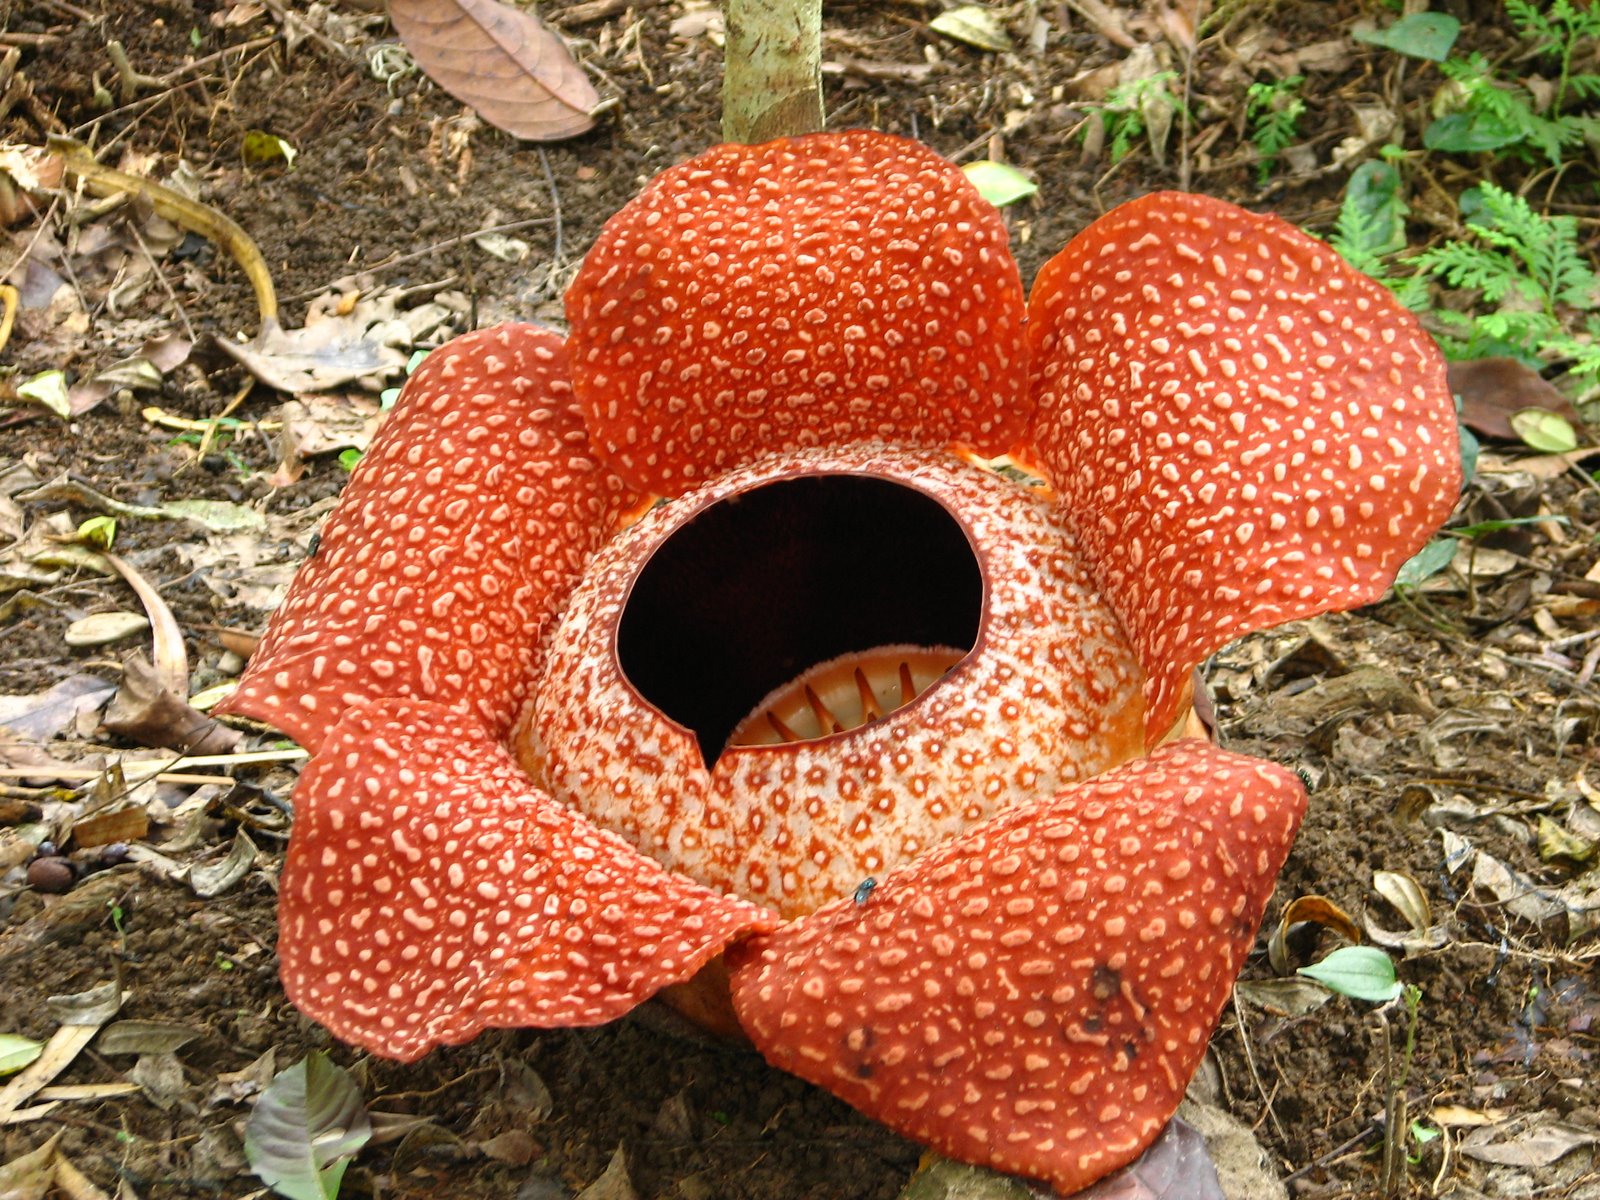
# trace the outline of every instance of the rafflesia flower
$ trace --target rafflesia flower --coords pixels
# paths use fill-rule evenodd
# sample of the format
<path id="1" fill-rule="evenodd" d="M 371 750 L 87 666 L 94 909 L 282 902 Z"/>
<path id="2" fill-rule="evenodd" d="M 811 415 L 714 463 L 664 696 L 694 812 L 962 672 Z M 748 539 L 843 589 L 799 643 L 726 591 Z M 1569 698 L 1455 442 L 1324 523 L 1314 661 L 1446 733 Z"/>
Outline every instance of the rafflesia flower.
<path id="1" fill-rule="evenodd" d="M 402 1060 L 494 1027 L 599 1024 L 696 977 L 727 980 L 733 1016 L 765 1057 L 942 1152 L 1073 1190 L 1138 1156 L 1174 1111 L 1253 937 L 1306 802 L 1291 772 L 1173 734 L 1201 658 L 1246 631 L 1373 600 L 1452 507 L 1460 479 L 1453 410 L 1437 352 L 1387 293 L 1285 223 L 1196 196 L 1158 193 L 1097 220 L 1042 270 L 1026 303 L 1001 219 L 953 166 L 913 142 L 853 132 L 715 149 L 664 173 L 607 225 L 568 294 L 571 337 L 513 324 L 459 337 L 423 362 L 361 465 L 228 707 L 282 728 L 310 750 L 282 882 L 279 955 L 288 996 L 342 1039 Z M 1007 452 L 1037 470 L 1045 487 L 976 461 Z"/>

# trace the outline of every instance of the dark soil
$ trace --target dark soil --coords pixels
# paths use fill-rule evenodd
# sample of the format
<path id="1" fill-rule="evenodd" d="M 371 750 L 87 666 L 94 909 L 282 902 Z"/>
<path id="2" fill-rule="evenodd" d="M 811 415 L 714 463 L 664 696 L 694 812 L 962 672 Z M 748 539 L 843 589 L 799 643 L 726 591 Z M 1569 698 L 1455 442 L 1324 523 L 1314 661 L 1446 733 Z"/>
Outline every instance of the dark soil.
<path id="1" fill-rule="evenodd" d="M 894 1197 L 920 1151 L 747 1052 L 690 1034 L 652 1006 L 605 1029 L 499 1033 L 403 1067 L 342 1048 L 288 1006 L 276 980 L 274 894 L 289 768 L 251 768 L 182 827 L 162 827 L 150 840 L 182 863 L 219 860 L 242 827 L 262 849 L 256 868 L 215 899 L 130 862 L 85 876 L 63 897 L 24 887 L 25 854 L 0 863 L 0 1031 L 46 1040 L 58 1025 L 44 999 L 117 979 L 127 995 L 119 1017 L 180 1023 L 198 1031 L 174 1061 L 83 1052 L 58 1083 L 164 1079 L 135 1094 L 68 1103 L 0 1131 L 0 1163 L 62 1134 L 61 1148 L 99 1188 L 147 1197 L 244 1196 L 260 1188 L 243 1163 L 242 1125 L 260 1081 L 318 1048 L 353 1071 L 372 1111 L 429 1118 L 420 1131 L 393 1120 L 345 1182 L 352 1196 L 566 1197 L 597 1179 L 620 1146 L 639 1196 L 768 1200 Z M 1399 964 L 1424 995 L 1404 1093 L 1412 1116 L 1447 1135 L 1424 1144 L 1399 1195 L 1597 1195 L 1590 1144 L 1551 1168 L 1498 1177 L 1455 1145 L 1471 1127 L 1429 1115 L 1442 1107 L 1558 1121 L 1599 1136 L 1592 934 L 1570 941 L 1566 913 L 1533 923 L 1446 860 L 1451 835 L 1551 891 L 1571 885 L 1584 865 L 1539 854 L 1539 819 L 1581 830 L 1580 778 L 1594 767 L 1600 719 L 1590 642 L 1560 643 L 1594 626 L 1600 490 L 1572 474 L 1533 478 L 1489 473 L 1467 498 L 1471 516 L 1559 514 L 1569 523 L 1516 531 L 1506 573 L 1251 639 L 1221 653 L 1209 669 L 1224 744 L 1307 770 L 1312 811 L 1282 879 L 1266 933 L 1288 899 L 1315 893 L 1390 930 L 1405 924 L 1373 891 L 1373 871 L 1405 872 L 1422 888 L 1443 937 Z M 294 328 L 312 300 L 359 286 L 466 295 L 460 327 L 511 317 L 555 322 L 568 273 L 604 222 L 651 174 L 719 140 L 719 51 L 707 37 L 672 33 L 680 3 L 543 8 L 619 101 L 588 135 L 538 149 L 486 128 L 414 71 L 384 85 L 369 68 L 372 47 L 392 33 L 366 6 L 210 0 L 4 0 L 0 44 L 19 50 L 0 140 L 33 145 L 61 131 L 144 158 L 166 179 L 181 159 L 261 247 Z M 988 55 L 927 32 L 928 6 L 905 2 L 830 6 L 828 93 L 831 122 L 910 134 L 961 160 L 999 153 L 1040 181 L 1041 198 L 1008 214 L 1025 280 L 1087 220 L 1124 198 L 1179 184 L 1325 228 L 1336 207 L 1343 171 L 1257 187 L 1253 149 L 1240 137 L 1243 88 L 1297 48 L 1335 36 L 1360 14 L 1354 2 L 1245 5 L 1194 55 L 1193 127 L 1159 165 L 1143 150 L 1115 169 L 1085 155 L 1073 132 L 1087 113 L 1070 81 L 1125 54 L 1068 4 L 1038 7 L 1049 27 L 1047 52 Z M 66 423 L 0 396 L 0 473 L 23 464 L 41 481 L 64 472 L 128 504 L 196 497 L 258 503 L 276 522 L 256 569 L 286 568 L 305 554 L 310 517 L 347 477 L 331 453 L 308 459 L 296 480 L 273 477 L 284 450 L 271 434 L 243 427 L 205 448 L 140 418 L 146 404 L 189 419 L 223 414 L 248 381 L 242 368 L 202 340 L 155 394 L 118 393 Z M 1298 1017 L 1249 1001 L 1227 1011 L 1214 1045 L 1227 1100 L 1298 1195 L 1376 1196 L 1381 1123 L 1403 1051 L 1403 1014 L 1340 998 Z M 79 279 L 90 319 L 80 334 L 27 310 L 5 350 L 15 383 L 51 367 L 83 380 L 186 319 L 199 336 L 255 332 L 253 294 L 238 268 L 210 242 L 180 235 L 156 255 L 162 282 L 114 306 L 111 279 Z M 83 614 L 139 606 L 122 582 L 83 572 L 50 583 L 0 621 L 0 695 L 36 692 L 86 670 L 114 680 L 123 645 L 69 650 L 62 633 Z M 158 587 L 185 631 L 196 690 L 224 678 L 221 629 L 258 630 L 266 618 L 183 553 L 206 543 L 189 523 L 122 520 L 116 549 Z M 1349 42 L 1333 68 L 1311 74 L 1306 139 L 1323 147 L 1348 133 L 1352 103 L 1422 101 L 1431 91 L 1375 49 Z M 259 43 L 100 109 L 95 84 L 117 87 L 106 44 L 118 39 L 141 74 L 161 77 L 232 46 Z M 1498 5 L 1459 3 L 1475 47 L 1497 54 L 1509 45 Z M 242 164 L 249 130 L 279 134 L 300 152 L 292 167 Z M 61 791 L 6 782 L 0 793 L 22 823 Z M 500 225 L 530 248 L 519 262 L 485 254 L 470 235 Z M 269 418 L 284 397 L 257 385 L 230 414 L 246 423 Z M 1337 940 L 1308 926 L 1288 940 L 1294 964 L 1320 958 Z M 9 230 L 4 267 L 31 249 L 42 220 L 24 214 Z M 1161 41 L 1156 4 L 1119 10 L 1140 41 Z M 58 510 L 80 523 L 93 509 L 49 500 L 20 506 L 29 527 Z M 103 733 L 50 745 L 64 759 L 123 744 Z M 164 786 L 156 805 L 181 805 L 195 788 Z M 1578 169 L 1564 186 L 1592 200 L 1593 179 Z M 78 851 L 81 867 L 103 865 L 102 851 Z M 1263 953 L 1246 977 L 1272 975 Z"/>

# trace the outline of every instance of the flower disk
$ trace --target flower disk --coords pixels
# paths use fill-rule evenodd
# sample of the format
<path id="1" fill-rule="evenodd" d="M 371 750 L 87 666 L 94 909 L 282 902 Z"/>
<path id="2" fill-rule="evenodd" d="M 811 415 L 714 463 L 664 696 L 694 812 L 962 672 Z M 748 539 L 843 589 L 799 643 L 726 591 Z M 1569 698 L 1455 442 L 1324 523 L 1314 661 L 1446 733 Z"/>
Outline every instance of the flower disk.
<path id="1" fill-rule="evenodd" d="M 862 445 L 849 450 L 772 456 L 661 507 L 599 552 L 552 640 L 548 669 L 534 700 L 538 750 L 519 757 L 545 778 L 553 794 L 663 863 L 708 885 L 770 906 L 789 916 L 805 913 L 1002 810 L 1114 766 L 1144 750 L 1139 671 L 1110 610 L 1093 591 L 1069 535 L 1045 498 L 945 452 Z M 617 647 L 623 611 L 637 595 L 640 569 L 666 542 L 720 505 L 749 509 L 761 488 L 848 477 L 890 481 L 937 503 L 958 524 L 966 553 L 980 564 L 983 592 L 972 651 L 915 701 L 857 729 L 785 745 L 732 747 L 704 762 L 689 731 L 645 701 L 628 676 Z M 768 594 L 759 635 L 773 641 L 786 624 L 779 596 Z M 740 593 L 743 581 L 724 577 L 683 583 L 723 598 Z M 950 579 L 914 576 L 903 581 L 905 592 L 953 585 Z M 792 592 L 799 588 L 791 569 L 777 569 L 765 586 Z M 731 631 L 713 620 L 697 636 L 722 641 Z M 900 535 L 895 529 L 874 528 L 880 545 Z M 780 549 L 795 537 L 792 530 L 771 533 Z M 841 610 L 860 602 L 846 593 L 831 600 Z"/>
<path id="2" fill-rule="evenodd" d="M 1008 449 L 1024 431 L 1028 398 L 1022 290 L 1002 218 L 949 162 L 918 144 L 867 130 L 742 146 L 722 145 L 663 173 L 607 224 L 567 294 L 575 381 L 597 449 L 635 486 L 668 495 L 765 452 L 877 439 L 927 447 L 961 440 L 992 454 Z"/>

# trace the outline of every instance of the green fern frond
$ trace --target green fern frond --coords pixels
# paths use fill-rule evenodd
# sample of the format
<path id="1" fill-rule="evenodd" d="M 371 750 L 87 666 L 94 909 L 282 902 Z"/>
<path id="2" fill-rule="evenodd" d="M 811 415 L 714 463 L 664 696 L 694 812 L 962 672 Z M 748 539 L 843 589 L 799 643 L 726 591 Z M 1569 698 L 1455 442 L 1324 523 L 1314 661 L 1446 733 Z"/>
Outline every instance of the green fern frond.
<path id="1" fill-rule="evenodd" d="M 1515 291 L 1536 303 L 1541 299 L 1537 285 L 1522 275 L 1513 261 L 1493 250 L 1462 242 L 1453 241 L 1424 252 L 1408 260 L 1421 271 L 1440 277 L 1451 287 L 1476 289 L 1482 292 L 1486 303 L 1498 304 Z"/>

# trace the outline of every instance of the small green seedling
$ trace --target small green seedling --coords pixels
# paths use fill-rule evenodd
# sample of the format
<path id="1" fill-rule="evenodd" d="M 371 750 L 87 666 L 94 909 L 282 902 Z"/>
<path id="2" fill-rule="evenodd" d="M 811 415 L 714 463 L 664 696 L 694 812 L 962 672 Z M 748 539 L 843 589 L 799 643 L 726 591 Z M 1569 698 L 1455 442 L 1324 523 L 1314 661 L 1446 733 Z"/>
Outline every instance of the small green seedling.
<path id="1" fill-rule="evenodd" d="M 1559 166 L 1569 154 L 1583 149 L 1586 139 L 1600 134 L 1600 118 L 1569 109 L 1570 102 L 1600 100 L 1600 74 L 1572 71 L 1575 54 L 1600 36 L 1600 5 L 1583 7 L 1559 0 L 1542 10 L 1528 0 L 1507 0 L 1506 7 L 1520 38 L 1531 46 L 1531 54 L 1557 57 L 1561 63 L 1553 92 L 1542 101 L 1519 81 L 1504 77 L 1480 52 L 1442 62 L 1440 69 L 1449 82 L 1434 99 L 1435 118 L 1423 135 L 1426 148 L 1451 153 L 1509 152 L 1526 161 L 1540 153 L 1553 166 Z"/>
<path id="2" fill-rule="evenodd" d="M 1113 163 L 1121 161 L 1147 132 L 1155 109 L 1177 112 L 1182 107 L 1174 88 L 1179 73 L 1168 70 L 1117 85 L 1108 92 L 1103 103 L 1098 106 L 1110 144 L 1110 156 Z"/>
<path id="3" fill-rule="evenodd" d="M 1250 128 L 1250 139 L 1260 157 L 1258 165 L 1258 184 L 1263 185 L 1268 181 L 1282 151 L 1299 140 L 1299 122 L 1306 109 L 1306 103 L 1299 93 L 1306 77 L 1296 75 L 1278 81 L 1252 83 L 1246 93 L 1246 118 Z"/>

